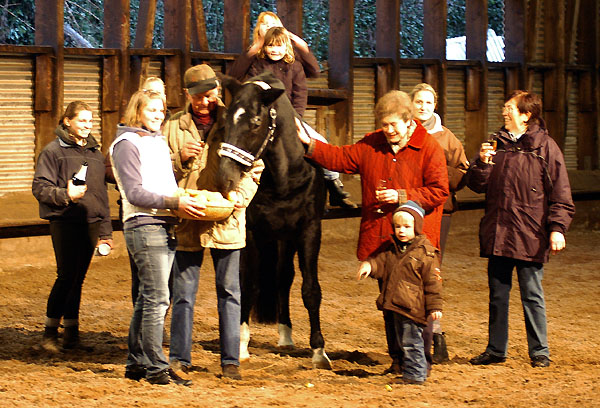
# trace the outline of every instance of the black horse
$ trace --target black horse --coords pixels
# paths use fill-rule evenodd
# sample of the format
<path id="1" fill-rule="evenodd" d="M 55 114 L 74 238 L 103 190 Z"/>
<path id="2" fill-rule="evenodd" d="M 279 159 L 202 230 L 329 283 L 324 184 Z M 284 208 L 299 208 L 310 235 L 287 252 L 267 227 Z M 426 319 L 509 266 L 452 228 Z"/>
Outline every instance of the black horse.
<path id="1" fill-rule="evenodd" d="M 304 148 L 298 138 L 295 122 L 295 112 L 285 93 L 283 84 L 270 73 L 264 73 L 242 84 L 233 78 L 222 76 L 223 85 L 231 93 L 232 99 L 227 111 L 225 130 L 220 152 L 221 158 L 218 185 L 224 196 L 238 184 L 242 172 L 248 170 L 255 160 L 263 159 L 265 166 L 258 190 L 247 210 L 247 245 L 242 255 L 241 276 L 242 297 L 241 360 L 249 359 L 248 344 L 250 335 L 248 324 L 251 312 L 255 320 L 265 323 L 279 323 L 279 346 L 292 347 L 289 301 L 290 291 L 294 276 L 294 254 L 298 254 L 300 269 L 302 273 L 302 298 L 309 315 L 311 331 L 309 344 L 313 350 L 313 367 L 331 369 L 331 363 L 324 350 L 324 341 L 320 327 L 321 289 L 318 280 L 318 258 L 321 236 L 321 220 L 324 212 L 325 192 L 322 169 L 304 159 Z"/>

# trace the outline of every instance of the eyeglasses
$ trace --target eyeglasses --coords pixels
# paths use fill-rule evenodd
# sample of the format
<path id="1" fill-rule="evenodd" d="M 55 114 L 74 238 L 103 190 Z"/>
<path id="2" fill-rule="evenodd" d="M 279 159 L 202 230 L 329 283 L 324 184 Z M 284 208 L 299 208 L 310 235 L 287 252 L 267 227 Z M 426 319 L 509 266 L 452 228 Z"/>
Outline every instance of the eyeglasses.
<path id="1" fill-rule="evenodd" d="M 502 110 L 505 111 L 509 112 L 513 112 L 517 111 L 517 108 L 515 106 L 511 105 L 503 105 Z"/>

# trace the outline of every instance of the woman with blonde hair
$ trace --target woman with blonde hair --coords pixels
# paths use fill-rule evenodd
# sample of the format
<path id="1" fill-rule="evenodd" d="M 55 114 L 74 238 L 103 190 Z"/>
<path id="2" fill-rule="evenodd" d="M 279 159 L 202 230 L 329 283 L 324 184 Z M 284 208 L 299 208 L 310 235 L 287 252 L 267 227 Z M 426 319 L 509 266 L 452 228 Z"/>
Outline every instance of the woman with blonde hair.
<path id="1" fill-rule="evenodd" d="M 132 97 L 126 109 L 123 124 L 118 127 L 116 139 L 110 147 L 113 170 L 123 201 L 123 230 L 128 250 L 135 263 L 140 284 L 129 331 L 128 346 L 129 350 L 125 374 L 126 378 L 137 380 L 144 378 L 152 384 L 170 384 L 191 385 L 191 381 L 183 379 L 171 370 L 162 349 L 162 342 L 165 314 L 169 304 L 168 282 L 175 253 L 176 241 L 174 234 L 174 226 L 177 221 L 172 209 L 198 216 L 202 215 L 203 207 L 193 198 L 175 196 L 177 185 L 172 167 L 168 145 L 160 132 L 164 118 L 165 106 L 164 98 L 160 93 L 152 91 L 137 91 Z"/>

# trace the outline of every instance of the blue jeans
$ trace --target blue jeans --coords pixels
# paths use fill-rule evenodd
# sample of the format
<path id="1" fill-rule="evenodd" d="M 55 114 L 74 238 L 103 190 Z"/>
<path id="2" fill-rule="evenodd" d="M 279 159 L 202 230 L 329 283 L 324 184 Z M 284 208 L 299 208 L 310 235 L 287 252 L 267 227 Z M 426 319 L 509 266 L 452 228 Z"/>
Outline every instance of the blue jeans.
<path id="1" fill-rule="evenodd" d="M 412 320 L 398 313 L 393 313 L 394 319 L 394 324 L 398 345 L 403 351 L 403 361 L 404 365 L 403 372 L 403 378 L 418 381 L 425 381 L 427 377 L 427 371 L 428 365 L 425 357 L 423 335 L 423 329 Z"/>
<path id="2" fill-rule="evenodd" d="M 172 232 L 172 226 L 161 224 L 144 225 L 129 229 L 125 229 L 124 234 L 128 249 L 134 260 L 138 270 L 139 290 L 130 324 L 128 343 L 129 351 L 127 361 L 127 366 L 138 366 L 147 368 L 147 377 L 152 377 L 168 367 L 168 363 L 162 349 L 163 332 L 165 315 L 169 304 L 169 295 L 168 282 L 175 253 L 176 241 Z"/>
<path id="3" fill-rule="evenodd" d="M 491 257 L 488 262 L 489 304 L 489 341 L 486 351 L 491 354 L 499 356 L 506 356 L 508 343 L 508 327 L 509 299 L 512 282 L 512 271 L 516 267 L 518 277 L 521 300 L 524 312 L 529 354 L 531 358 L 538 355 L 543 355 L 549 357 L 549 352 L 547 340 L 547 327 L 544 294 L 542 286 L 543 270 L 543 264 L 502 257 Z"/>
<path id="4" fill-rule="evenodd" d="M 170 362 L 179 361 L 182 365 L 191 366 L 191 359 L 193 316 L 199 277 L 199 270 L 202 264 L 204 252 L 176 251 L 176 261 L 173 268 L 173 297 L 170 351 L 169 358 Z M 231 364 L 239 365 L 241 297 L 239 274 L 240 250 L 211 249 L 211 254 L 215 271 L 216 288 L 217 292 L 221 357 L 221 365 Z"/>

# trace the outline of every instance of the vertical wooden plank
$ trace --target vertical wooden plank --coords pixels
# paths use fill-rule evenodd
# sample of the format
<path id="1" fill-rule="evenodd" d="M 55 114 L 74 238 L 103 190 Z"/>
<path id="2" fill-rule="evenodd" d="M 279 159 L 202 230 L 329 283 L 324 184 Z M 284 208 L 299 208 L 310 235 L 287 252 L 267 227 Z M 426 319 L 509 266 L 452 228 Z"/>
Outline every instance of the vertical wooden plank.
<path id="1" fill-rule="evenodd" d="M 383 58 L 389 58 L 393 61 L 391 67 L 377 67 L 377 99 L 388 91 L 394 89 L 398 89 L 398 64 L 400 57 L 401 40 L 400 37 L 400 0 L 376 0 L 376 57 Z M 388 77 L 382 76 L 387 72 Z"/>
<path id="2" fill-rule="evenodd" d="M 589 66 L 589 70 L 579 73 L 579 101 L 578 124 L 579 133 L 578 142 L 578 168 L 586 170 L 597 170 L 600 166 L 600 116 L 600 9 L 600 3 L 596 0 L 581 0 L 579 11 L 579 21 L 577 33 L 577 63 Z"/>
<path id="3" fill-rule="evenodd" d="M 202 0 L 192 0 L 192 45 L 193 49 L 199 51 L 208 52 L 210 49 L 208 42 L 206 31 L 206 24 Z"/>
<path id="4" fill-rule="evenodd" d="M 465 120 L 468 125 L 465 129 L 465 149 L 469 158 L 479 150 L 480 143 L 487 138 L 487 96 L 483 92 L 487 90 L 487 29 L 488 23 L 487 0 L 472 0 L 466 2 L 466 56 L 468 60 L 478 60 L 478 66 L 466 68 Z"/>
<path id="5" fill-rule="evenodd" d="M 303 9 L 303 0 L 277 0 L 277 14 L 280 18 L 287 29 L 298 36 L 302 37 Z"/>
<path id="6" fill-rule="evenodd" d="M 152 48 L 152 43 L 155 23 L 156 11 L 156 0 L 145 0 L 140 2 L 138 13 L 138 20 L 136 24 L 136 31 L 133 48 Z M 130 60 L 130 77 L 128 93 L 124 96 L 129 98 L 141 85 L 142 81 L 147 75 L 148 68 L 150 63 L 150 58 L 143 56 L 132 56 Z"/>
<path id="7" fill-rule="evenodd" d="M 352 112 L 353 70 L 352 60 L 353 56 L 353 45 L 354 23 L 353 18 L 354 0 L 330 0 L 329 5 L 329 25 L 330 29 L 329 46 L 329 65 L 328 78 L 330 87 L 336 89 L 344 89 L 347 93 L 347 99 L 334 105 L 335 112 L 334 123 L 335 134 L 331 134 L 331 143 L 338 145 L 351 143 L 352 137 L 352 125 L 353 121 Z"/>
<path id="8" fill-rule="evenodd" d="M 224 25 L 223 29 L 224 45 L 224 51 L 230 53 L 241 53 L 249 47 L 250 43 L 250 0 L 224 0 Z"/>
<path id="9" fill-rule="evenodd" d="M 102 79 L 102 145 L 105 154 L 116 134 L 116 128 L 128 102 L 129 92 L 129 48 L 130 36 L 129 32 L 130 20 L 129 0 L 104 0 L 104 38 L 103 45 L 107 48 L 114 48 L 119 50 L 118 56 L 110 56 L 104 57 Z"/>
<path id="10" fill-rule="evenodd" d="M 171 48 L 179 50 L 178 55 L 170 56 L 165 59 L 165 86 L 167 94 L 167 106 L 174 111 L 180 109 L 184 104 L 184 100 L 182 91 L 183 83 L 183 72 L 189 68 L 191 64 L 191 57 L 190 53 L 191 49 L 191 0 L 164 0 L 164 48 Z"/>
<path id="11" fill-rule="evenodd" d="M 424 28 L 423 44 L 424 48 L 424 58 L 438 59 L 440 62 L 437 67 L 425 67 L 425 75 L 429 80 L 434 80 L 434 76 L 437 72 L 437 77 L 434 81 L 438 84 L 434 88 L 438 94 L 437 112 L 444 121 L 447 110 L 447 79 L 446 48 L 447 26 L 447 0 L 423 0 L 424 16 L 423 22 Z"/>
<path id="12" fill-rule="evenodd" d="M 544 52 L 544 61 L 555 63 L 554 67 L 544 72 L 544 117 L 550 134 L 562 149 L 566 135 L 566 78 L 565 65 L 566 61 L 565 54 L 565 5 L 564 0 L 544 0 L 544 31 L 545 35 Z"/>
<path id="13" fill-rule="evenodd" d="M 34 94 L 35 98 L 34 108 L 35 112 L 35 155 L 36 159 L 46 144 L 56 137 L 53 132 L 62 113 L 63 106 L 64 48 L 64 0 L 35 0 L 35 45 L 52 46 L 55 55 L 37 55 L 35 65 L 36 73 Z"/>

